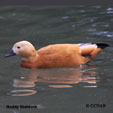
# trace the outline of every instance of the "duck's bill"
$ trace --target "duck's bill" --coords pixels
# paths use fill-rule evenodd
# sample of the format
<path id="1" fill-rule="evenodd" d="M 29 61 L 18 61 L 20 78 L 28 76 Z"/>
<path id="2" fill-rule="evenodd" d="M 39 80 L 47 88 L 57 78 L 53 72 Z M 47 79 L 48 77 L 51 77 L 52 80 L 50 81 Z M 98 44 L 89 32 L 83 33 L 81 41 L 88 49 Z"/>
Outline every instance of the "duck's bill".
<path id="1" fill-rule="evenodd" d="M 16 55 L 13 50 L 11 52 L 5 55 L 5 57 L 8 57 Z"/>

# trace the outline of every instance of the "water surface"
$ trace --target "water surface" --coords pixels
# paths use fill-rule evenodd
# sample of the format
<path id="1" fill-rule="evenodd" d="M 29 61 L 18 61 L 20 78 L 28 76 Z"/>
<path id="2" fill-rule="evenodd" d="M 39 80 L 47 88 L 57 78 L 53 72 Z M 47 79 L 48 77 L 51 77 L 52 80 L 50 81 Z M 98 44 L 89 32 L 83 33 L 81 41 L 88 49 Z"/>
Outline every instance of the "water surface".
<path id="1" fill-rule="evenodd" d="M 112 95 L 113 97 L 113 73 L 112 69 L 113 65 L 113 57 L 112 53 L 113 49 L 112 43 L 113 45 L 113 6 L 39 6 L 4 6 L 0 8 L 0 111 L 3 113 L 87 113 L 112 113 L 113 100 Z M 100 42 L 109 43 L 112 47 L 107 48 L 101 53 L 97 56 L 95 60 L 88 65 L 84 65 L 79 67 L 67 68 L 41 69 L 33 69 L 21 68 L 19 65 L 20 57 L 16 56 L 8 58 L 4 58 L 4 55 L 9 52 L 15 42 L 19 41 L 22 40 L 27 40 L 31 42 L 38 49 L 42 47 L 50 44 L 63 43 L 71 43 Z M 20 109 L 18 110 L 14 109 L 7 109 L 5 105 L 28 105 L 28 104 L 37 106 L 37 109 Z M 86 108 L 86 104 L 106 104 L 106 108 Z"/>

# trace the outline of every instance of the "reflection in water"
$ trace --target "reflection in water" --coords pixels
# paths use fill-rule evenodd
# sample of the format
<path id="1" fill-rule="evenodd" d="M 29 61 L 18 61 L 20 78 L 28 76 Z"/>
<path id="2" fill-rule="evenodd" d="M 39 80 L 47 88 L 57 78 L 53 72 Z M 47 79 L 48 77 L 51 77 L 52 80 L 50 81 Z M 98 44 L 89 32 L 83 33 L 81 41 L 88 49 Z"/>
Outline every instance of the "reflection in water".
<path id="1" fill-rule="evenodd" d="M 25 90 L 13 90 L 10 92 L 12 96 L 25 96 L 32 95 L 36 93 L 38 93 L 34 90 L 29 90 L 23 89 Z"/>
<path id="2" fill-rule="evenodd" d="M 16 79 L 14 79 L 13 84 L 14 87 L 34 87 L 35 85 L 34 81 L 28 81 Z"/>
<path id="3" fill-rule="evenodd" d="M 93 88 L 96 88 L 98 86 L 94 85 L 96 86 L 83 86 L 86 87 L 91 88 L 89 87 Z"/>
<path id="4" fill-rule="evenodd" d="M 48 85 L 48 87 L 55 88 L 71 88 L 73 86 L 69 85 L 60 85 L 56 84 L 58 85 Z"/>
<path id="5" fill-rule="evenodd" d="M 93 84 L 93 86 L 91 87 L 96 87 L 96 82 L 98 81 L 97 72 L 95 70 L 97 69 L 93 66 L 92 68 L 91 66 L 87 68 L 87 66 L 81 66 L 83 67 L 69 68 L 62 68 L 46 69 L 23 69 L 22 67 L 21 74 L 22 72 L 22 77 L 19 79 L 14 79 L 13 82 L 13 87 L 20 88 L 26 88 L 35 87 L 35 83 L 38 82 L 50 83 L 48 85 L 48 87 L 55 88 L 71 88 L 72 86 L 72 84 L 77 84 L 81 82 L 90 83 L 88 84 Z M 23 96 L 35 94 L 37 92 L 34 90 L 27 90 L 21 89 L 23 90 L 14 90 L 10 93 L 12 93 L 12 96 Z M 87 87 L 89 86 L 84 86 Z M 95 83 L 95 86 L 94 85 Z"/>

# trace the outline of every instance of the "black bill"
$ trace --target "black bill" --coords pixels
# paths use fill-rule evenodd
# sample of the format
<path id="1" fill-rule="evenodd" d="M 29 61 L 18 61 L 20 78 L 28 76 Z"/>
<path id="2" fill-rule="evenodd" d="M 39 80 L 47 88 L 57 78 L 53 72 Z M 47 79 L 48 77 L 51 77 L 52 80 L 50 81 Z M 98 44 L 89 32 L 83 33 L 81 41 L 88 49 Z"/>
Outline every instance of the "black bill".
<path id="1" fill-rule="evenodd" d="M 13 49 L 11 52 L 5 55 L 5 57 L 8 57 L 16 55 L 16 53 L 14 53 Z"/>

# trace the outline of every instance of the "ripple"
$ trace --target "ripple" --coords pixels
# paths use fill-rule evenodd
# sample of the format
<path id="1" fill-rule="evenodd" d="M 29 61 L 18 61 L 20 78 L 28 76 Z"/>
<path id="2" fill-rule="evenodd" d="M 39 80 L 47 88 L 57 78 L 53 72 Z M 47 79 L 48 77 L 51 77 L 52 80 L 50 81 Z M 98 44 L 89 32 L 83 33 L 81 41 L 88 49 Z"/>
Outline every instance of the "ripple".
<path id="1" fill-rule="evenodd" d="M 113 11 L 107 11 L 108 14 L 113 13 Z"/>
<path id="2" fill-rule="evenodd" d="M 68 19 L 70 17 L 68 16 L 63 16 L 62 19 Z"/>
<path id="3" fill-rule="evenodd" d="M 96 84 L 95 86 L 84 86 L 82 87 L 89 88 L 97 88 Z"/>
<path id="4" fill-rule="evenodd" d="M 26 90 L 12 90 L 10 93 L 11 96 L 25 96 L 32 95 L 37 93 L 37 91 L 33 90 L 28 90 L 24 89 Z"/>
<path id="5" fill-rule="evenodd" d="M 104 36 L 111 38 L 113 37 L 113 32 L 105 31 L 101 31 L 99 32 L 94 32 L 91 34 L 95 35 Z"/>
<path id="6" fill-rule="evenodd" d="M 94 7 L 97 9 L 98 9 L 102 7 L 103 6 L 101 6 L 98 5 Z"/>
<path id="7" fill-rule="evenodd" d="M 113 8 L 107 8 L 107 13 L 110 14 L 108 13 L 113 13 Z"/>
<path id="8" fill-rule="evenodd" d="M 113 10 L 113 8 L 107 8 L 107 11 L 109 11 Z"/>
<path id="9" fill-rule="evenodd" d="M 72 24 L 72 27 L 75 28 L 77 26 L 74 24 Z"/>
<path id="10" fill-rule="evenodd" d="M 95 23 L 90 26 L 94 27 L 109 27 L 111 25 L 108 23 Z"/>
<path id="11" fill-rule="evenodd" d="M 108 33 L 107 31 L 103 31 L 99 32 L 94 32 L 98 35 L 104 35 Z"/>
<path id="12" fill-rule="evenodd" d="M 35 87 L 35 83 L 32 81 L 28 81 L 16 79 L 14 80 L 13 81 L 13 87 Z"/>
<path id="13" fill-rule="evenodd" d="M 80 13 L 85 13 L 87 11 L 83 10 L 80 10 Z"/>
<path id="14" fill-rule="evenodd" d="M 112 35 L 108 34 L 110 35 L 106 35 L 107 37 L 112 38 L 113 37 L 113 33 Z"/>
<path id="15" fill-rule="evenodd" d="M 72 88 L 72 86 L 70 85 L 48 85 L 48 87 L 55 88 Z"/>
<path id="16" fill-rule="evenodd" d="M 97 30 L 95 28 L 92 28 L 88 29 L 88 31 L 95 32 Z"/>

